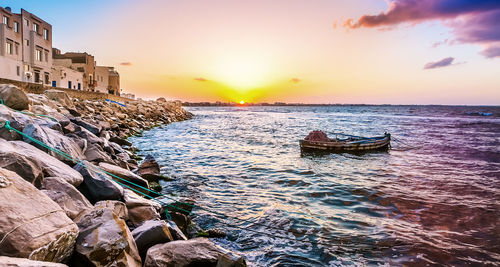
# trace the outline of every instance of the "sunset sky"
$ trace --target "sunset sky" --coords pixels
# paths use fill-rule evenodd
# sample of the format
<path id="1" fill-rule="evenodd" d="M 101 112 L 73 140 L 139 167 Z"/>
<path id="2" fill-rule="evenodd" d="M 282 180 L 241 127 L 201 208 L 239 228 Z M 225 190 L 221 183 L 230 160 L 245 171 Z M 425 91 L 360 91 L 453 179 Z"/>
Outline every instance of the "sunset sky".
<path id="1" fill-rule="evenodd" d="M 247 1 L 207 0 L 79 1 L 27 1 L 12 0 L 0 2 L 2 6 L 9 6 L 17 13 L 22 7 L 53 25 L 53 46 L 64 51 L 84 51 L 94 55 L 99 65 L 115 66 L 120 71 L 122 90 L 134 93 L 139 97 L 151 98 L 160 96 L 187 101 L 219 101 L 332 103 L 417 104 L 500 104 L 500 6 L 500 1 L 428 0 L 343 0 L 253 0 Z"/>

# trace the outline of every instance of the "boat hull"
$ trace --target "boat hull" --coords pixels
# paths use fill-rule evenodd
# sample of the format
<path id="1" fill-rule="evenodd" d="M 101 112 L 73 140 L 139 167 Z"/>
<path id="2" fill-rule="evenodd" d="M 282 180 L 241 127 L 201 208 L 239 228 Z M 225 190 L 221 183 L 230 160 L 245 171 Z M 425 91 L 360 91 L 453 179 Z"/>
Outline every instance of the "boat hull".
<path id="1" fill-rule="evenodd" d="M 341 153 L 345 152 L 352 153 L 359 153 L 373 151 L 381 151 L 388 150 L 390 146 L 390 136 L 385 136 L 376 139 L 362 142 L 358 141 L 352 142 L 331 142 L 313 141 L 303 140 L 299 140 L 301 151 L 306 152 L 326 152 Z"/>

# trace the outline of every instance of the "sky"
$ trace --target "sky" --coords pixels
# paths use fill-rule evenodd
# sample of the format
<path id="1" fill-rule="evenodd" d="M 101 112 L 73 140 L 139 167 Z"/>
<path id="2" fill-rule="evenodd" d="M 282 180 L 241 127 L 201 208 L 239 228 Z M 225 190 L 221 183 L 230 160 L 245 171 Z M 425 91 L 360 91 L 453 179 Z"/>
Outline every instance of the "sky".
<path id="1" fill-rule="evenodd" d="M 0 2 L 1 7 L 9 6 L 17 13 L 22 7 L 53 25 L 53 46 L 65 51 L 87 52 L 94 55 L 98 65 L 115 66 L 120 73 L 122 90 L 143 98 L 163 97 L 185 101 L 270 102 L 396 104 L 443 104 L 500 105 L 500 4 L 499 0 L 338 0 L 209 0 L 131 0 L 83 1 L 35 0 L 29 1 L 9 0 Z"/>

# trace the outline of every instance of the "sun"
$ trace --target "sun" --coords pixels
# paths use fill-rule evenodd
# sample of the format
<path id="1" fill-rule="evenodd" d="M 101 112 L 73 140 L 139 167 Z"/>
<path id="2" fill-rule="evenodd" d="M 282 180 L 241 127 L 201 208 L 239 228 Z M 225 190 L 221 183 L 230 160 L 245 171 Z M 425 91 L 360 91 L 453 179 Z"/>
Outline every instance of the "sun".
<path id="1" fill-rule="evenodd" d="M 242 105 L 245 104 L 245 101 L 241 100 L 239 103 Z"/>

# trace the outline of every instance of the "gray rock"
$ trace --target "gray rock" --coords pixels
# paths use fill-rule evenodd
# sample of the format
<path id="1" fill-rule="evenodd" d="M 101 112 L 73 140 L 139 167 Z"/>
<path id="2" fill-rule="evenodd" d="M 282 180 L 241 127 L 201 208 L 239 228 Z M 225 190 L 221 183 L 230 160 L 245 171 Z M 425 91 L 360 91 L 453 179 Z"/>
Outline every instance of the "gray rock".
<path id="1" fill-rule="evenodd" d="M 100 126 L 89 123 L 85 121 L 78 117 L 71 120 L 71 122 L 72 122 L 86 129 L 95 135 L 99 135 L 102 129 Z"/>
<path id="2" fill-rule="evenodd" d="M 47 98 L 58 102 L 63 106 L 71 108 L 74 106 L 73 102 L 69 97 L 64 91 L 56 90 L 50 89 L 52 90 L 47 90 L 43 93 L 47 96 Z"/>
<path id="3" fill-rule="evenodd" d="M 48 127 L 52 129 L 60 129 L 61 127 L 58 122 L 54 122 L 47 118 L 36 117 L 27 115 L 22 113 L 9 110 L 5 105 L 0 105 L 0 121 L 9 121 L 11 127 L 17 130 L 22 132 L 25 126 L 29 124 L 34 123 Z M 0 130 L 0 138 L 8 140 L 21 140 L 22 136 L 14 131 L 9 131 L 2 127 Z"/>
<path id="4" fill-rule="evenodd" d="M 187 240 L 187 238 L 184 234 L 176 224 L 175 222 L 171 221 L 167 221 L 167 225 L 169 229 L 169 230 L 172 235 L 175 241 L 176 240 Z"/>
<path id="5" fill-rule="evenodd" d="M 148 194 L 149 185 L 147 181 L 134 173 L 126 169 L 108 163 L 100 162 L 99 167 L 109 173 L 121 178 L 122 179 L 114 178 L 121 181 L 119 182 L 126 184 L 134 189 L 139 191 L 145 194 Z"/>
<path id="6" fill-rule="evenodd" d="M 22 90 L 17 87 L 13 85 L 7 84 L 4 84 L 0 85 L 0 99 L 2 99 L 4 103 L 4 104 L 13 109 L 20 110 L 25 110 L 29 109 L 29 100 L 27 96 Z"/>
<path id="7" fill-rule="evenodd" d="M 89 201 L 96 202 L 102 200 L 120 200 L 123 196 L 123 188 L 118 184 L 108 175 L 97 170 L 94 165 L 87 161 L 83 161 L 75 166 L 74 169 L 80 173 L 83 177 L 83 183 L 79 188 Z"/>
<path id="8" fill-rule="evenodd" d="M 0 267 L 67 267 L 67 265 L 59 263 L 46 262 L 42 261 L 36 261 L 23 258 L 16 258 L 12 257 L 0 256 Z"/>
<path id="9" fill-rule="evenodd" d="M 246 266 L 246 262 L 242 257 L 219 246 L 215 244 L 206 238 L 196 238 L 185 241 L 176 241 L 155 245 L 148 250 L 144 266 L 145 267 L 176 266 L 221 266 L 240 266 L 242 267 Z"/>
<path id="10" fill-rule="evenodd" d="M 63 135 L 59 132 L 40 125 L 34 124 L 29 124 L 24 128 L 23 133 L 53 148 L 55 148 L 61 151 L 75 159 L 80 160 L 84 159 L 83 151 L 80 147 L 74 140 Z M 46 152 L 51 155 L 68 164 L 72 165 L 75 163 L 66 156 L 61 155 L 52 150 L 50 150 L 36 143 L 32 140 L 24 136 L 24 141 L 33 145 L 41 150 Z"/>
<path id="11" fill-rule="evenodd" d="M 133 230 L 132 233 L 141 257 L 144 260 L 148 249 L 154 245 L 169 242 L 174 240 L 169 230 L 169 228 L 166 222 L 161 220 L 150 220 L 146 221 L 138 227 Z"/>
<path id="12" fill-rule="evenodd" d="M 138 174 L 145 179 L 149 181 L 157 181 L 163 178 L 160 174 L 160 167 L 159 165 L 153 156 L 148 154 L 145 159 L 139 166 L 138 170 Z"/>
<path id="13" fill-rule="evenodd" d="M 72 259 L 71 266 L 123 266 L 140 267 L 142 264 L 135 242 L 124 220 L 127 216 L 127 209 L 123 203 L 116 201 L 102 201 L 95 204 L 94 209 L 85 212 L 79 215 L 75 220 L 80 230 L 76 245 L 74 257 Z"/>
<path id="14" fill-rule="evenodd" d="M 63 262 L 71 255 L 76 238 L 78 234 L 78 228 L 58 205 L 32 185 L 13 172 L 0 168 L 0 218 L 0 256 L 19 257 L 28 258 L 32 260 L 36 260 L 58 262 Z"/>
<path id="15" fill-rule="evenodd" d="M 159 220 L 160 218 L 161 205 L 153 201 L 144 198 L 140 196 L 132 191 L 128 189 L 124 189 L 124 200 L 128 210 L 129 216 L 129 222 L 134 226 L 141 225 L 144 221 L 153 220 Z"/>
<path id="16" fill-rule="evenodd" d="M 89 144 L 85 152 L 85 156 L 88 161 L 95 162 L 112 162 L 112 158 L 97 144 Z"/>
<path id="17" fill-rule="evenodd" d="M 128 141 L 124 139 L 117 137 L 111 137 L 109 140 L 112 142 L 114 142 L 122 146 L 126 145 L 127 146 L 133 146 L 131 145 L 133 144 Z"/>
<path id="18" fill-rule="evenodd" d="M 42 184 L 42 192 L 48 196 L 61 207 L 69 218 L 73 219 L 82 212 L 89 209 L 94 208 L 91 204 L 75 187 L 68 183 L 63 179 L 56 177 L 45 177 Z"/>
<path id="19" fill-rule="evenodd" d="M 0 139 L 0 167 L 16 172 L 27 181 L 33 184 L 37 187 L 41 186 L 44 177 L 59 177 L 63 179 L 74 186 L 78 186 L 83 182 L 83 178 L 81 174 L 57 159 L 29 144 L 21 141 L 7 141 L 3 139 Z"/>

